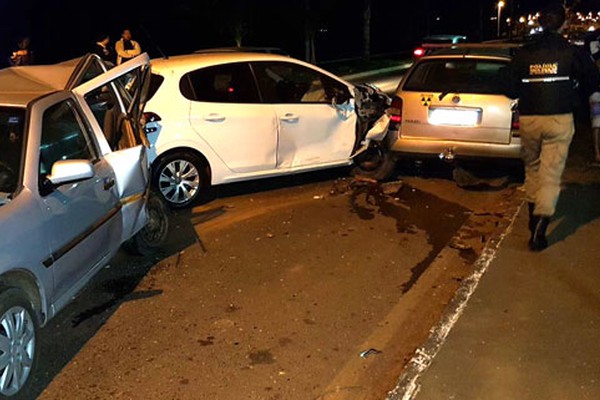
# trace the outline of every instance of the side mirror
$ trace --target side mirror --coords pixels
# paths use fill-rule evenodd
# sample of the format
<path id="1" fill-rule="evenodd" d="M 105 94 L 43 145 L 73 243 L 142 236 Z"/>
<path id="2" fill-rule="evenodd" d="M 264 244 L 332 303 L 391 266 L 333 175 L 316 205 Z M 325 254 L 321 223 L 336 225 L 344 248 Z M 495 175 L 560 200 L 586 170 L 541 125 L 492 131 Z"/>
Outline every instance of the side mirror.
<path id="1" fill-rule="evenodd" d="M 46 179 L 55 187 L 70 183 L 73 183 L 93 178 L 94 176 L 94 170 L 93 166 L 89 160 L 61 160 L 53 163 L 51 174 Z"/>

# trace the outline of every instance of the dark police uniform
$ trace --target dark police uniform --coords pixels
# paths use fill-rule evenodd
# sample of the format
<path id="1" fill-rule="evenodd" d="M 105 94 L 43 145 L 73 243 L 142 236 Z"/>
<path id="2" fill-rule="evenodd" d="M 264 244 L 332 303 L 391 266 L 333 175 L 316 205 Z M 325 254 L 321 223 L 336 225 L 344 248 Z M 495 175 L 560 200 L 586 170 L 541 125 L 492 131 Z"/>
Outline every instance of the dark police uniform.
<path id="1" fill-rule="evenodd" d="M 554 214 L 560 191 L 561 179 L 574 131 L 573 109 L 577 94 L 576 85 L 586 98 L 597 88 L 599 79 L 597 70 L 590 57 L 571 45 L 558 32 L 546 32 L 538 39 L 520 49 L 515 56 L 511 65 L 513 96 L 519 98 L 521 144 L 526 173 L 525 187 L 527 199 L 530 203 L 530 212 L 535 216 L 549 217 Z"/>

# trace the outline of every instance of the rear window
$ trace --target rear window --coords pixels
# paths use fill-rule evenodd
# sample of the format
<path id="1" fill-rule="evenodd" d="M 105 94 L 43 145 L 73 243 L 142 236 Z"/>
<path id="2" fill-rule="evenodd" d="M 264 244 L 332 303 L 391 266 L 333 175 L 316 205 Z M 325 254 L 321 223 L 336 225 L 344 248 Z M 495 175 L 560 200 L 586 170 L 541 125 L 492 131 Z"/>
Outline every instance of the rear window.
<path id="1" fill-rule="evenodd" d="M 508 80 L 508 62 L 497 61 L 465 59 L 447 60 L 427 60 L 418 64 L 407 79 L 403 89 L 407 91 L 444 92 L 448 91 L 479 94 L 503 94 Z"/>

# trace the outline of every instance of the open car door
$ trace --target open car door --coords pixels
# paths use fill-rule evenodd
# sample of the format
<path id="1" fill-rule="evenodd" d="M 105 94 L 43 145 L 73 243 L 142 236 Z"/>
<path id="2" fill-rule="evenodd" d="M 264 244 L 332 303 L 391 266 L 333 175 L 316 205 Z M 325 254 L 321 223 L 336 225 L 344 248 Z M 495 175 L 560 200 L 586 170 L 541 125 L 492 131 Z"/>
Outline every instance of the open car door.
<path id="1" fill-rule="evenodd" d="M 145 99 L 148 89 L 150 73 L 150 59 L 145 53 L 133 59 L 75 87 L 71 91 L 92 123 L 103 156 L 113 168 L 116 179 L 115 186 L 120 200 L 123 223 L 122 235 L 118 239 L 122 242 L 128 239 L 145 226 L 147 219 L 145 204 L 150 178 L 149 164 L 146 152 L 148 143 L 141 125 L 141 120 Z"/>
<path id="2" fill-rule="evenodd" d="M 76 87 L 95 78 L 100 75 L 104 74 L 108 69 L 107 65 L 103 62 L 101 58 L 95 54 L 91 53 L 80 58 L 71 75 L 65 87 L 66 90 L 71 90 Z"/>

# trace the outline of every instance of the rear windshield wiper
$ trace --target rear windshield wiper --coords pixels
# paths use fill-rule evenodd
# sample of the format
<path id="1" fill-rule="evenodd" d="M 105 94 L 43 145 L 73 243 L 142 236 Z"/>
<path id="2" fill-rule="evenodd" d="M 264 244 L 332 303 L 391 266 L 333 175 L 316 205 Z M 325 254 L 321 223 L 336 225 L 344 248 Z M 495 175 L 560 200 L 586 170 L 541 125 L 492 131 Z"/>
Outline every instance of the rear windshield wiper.
<path id="1" fill-rule="evenodd" d="M 442 92 L 438 97 L 439 101 L 441 101 L 450 93 L 455 91 L 455 90 L 451 88 Z"/>

